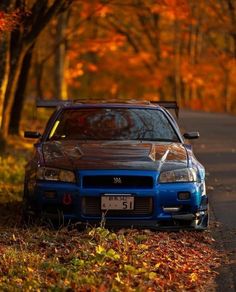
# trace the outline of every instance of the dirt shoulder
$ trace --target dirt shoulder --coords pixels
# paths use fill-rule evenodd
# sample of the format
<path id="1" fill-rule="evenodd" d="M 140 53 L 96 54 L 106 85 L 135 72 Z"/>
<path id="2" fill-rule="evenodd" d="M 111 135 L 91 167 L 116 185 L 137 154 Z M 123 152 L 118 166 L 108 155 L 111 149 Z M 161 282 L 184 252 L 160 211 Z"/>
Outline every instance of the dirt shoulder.
<path id="1" fill-rule="evenodd" d="M 180 121 L 181 127 L 187 131 L 198 130 L 200 133 L 200 139 L 193 143 L 194 151 L 197 157 L 205 167 L 207 172 L 207 190 L 209 197 L 212 214 L 212 226 L 211 230 L 216 241 L 217 248 L 224 254 L 222 266 L 219 271 L 219 274 L 216 281 L 217 291 L 236 291 L 236 201 L 236 116 L 221 114 L 214 114 L 195 112 L 187 112 L 183 111 L 180 115 Z"/>

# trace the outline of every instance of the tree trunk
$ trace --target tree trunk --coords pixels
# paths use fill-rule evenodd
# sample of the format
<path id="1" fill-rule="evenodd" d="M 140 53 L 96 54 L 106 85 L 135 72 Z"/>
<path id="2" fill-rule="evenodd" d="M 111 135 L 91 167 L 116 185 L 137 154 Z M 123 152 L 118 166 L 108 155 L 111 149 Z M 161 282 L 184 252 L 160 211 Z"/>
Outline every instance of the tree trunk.
<path id="1" fill-rule="evenodd" d="M 231 29 L 230 33 L 233 40 L 234 47 L 233 51 L 234 57 L 235 60 L 236 58 L 236 35 L 235 31 L 236 21 L 236 8 L 234 3 L 235 2 L 231 0 L 227 0 L 227 2 L 229 13 L 230 18 L 231 22 L 232 29 Z"/>
<path id="2" fill-rule="evenodd" d="M 2 134 L 4 138 L 6 138 L 8 134 L 9 129 L 10 119 L 12 108 L 14 101 L 15 94 L 17 87 L 18 81 L 20 74 L 25 54 L 25 49 L 17 48 L 15 54 L 16 54 L 12 61 L 12 65 L 10 69 L 9 77 L 5 95 L 2 118 Z"/>
<path id="3" fill-rule="evenodd" d="M 35 67 L 34 74 L 36 82 L 36 94 L 37 98 L 42 99 L 43 99 L 44 93 L 43 89 L 42 84 L 43 75 L 44 63 L 40 63 L 36 62 Z"/>
<path id="4" fill-rule="evenodd" d="M 56 42 L 60 44 L 57 49 L 56 51 L 55 58 L 55 96 L 57 99 L 61 99 L 65 100 L 68 99 L 67 90 L 67 84 L 65 78 L 65 72 L 67 67 L 66 48 L 66 41 L 61 42 L 65 37 L 65 31 L 67 27 L 68 19 L 68 11 L 67 11 L 63 13 L 58 17 L 58 20 L 56 32 Z"/>
<path id="5" fill-rule="evenodd" d="M 189 60 L 189 65 L 191 69 L 193 74 L 193 78 L 195 78 L 194 74 L 195 74 L 194 70 L 195 66 L 198 62 L 199 56 L 201 54 L 202 46 L 202 36 L 200 30 L 202 24 L 200 7 L 198 2 L 193 2 L 192 9 L 192 13 L 193 17 L 198 21 L 194 24 L 190 24 L 188 36 L 187 53 Z M 192 80 L 185 82 L 184 89 L 184 102 L 187 106 L 191 105 L 191 100 L 194 100 L 199 98 L 198 93 L 200 92 L 195 84 L 192 84 L 193 80 Z"/>
<path id="6" fill-rule="evenodd" d="M 174 38 L 174 80 L 174 91 L 175 99 L 180 106 L 181 104 L 181 76 L 180 72 L 181 54 L 181 34 L 179 25 L 177 21 L 176 21 L 175 25 Z"/>
<path id="7" fill-rule="evenodd" d="M 27 79 L 30 68 L 33 50 L 33 46 L 32 46 L 25 55 L 22 66 L 15 95 L 12 109 L 11 114 L 9 128 L 9 133 L 12 134 L 19 134 L 19 129 L 21 116 L 23 108 L 24 102 L 25 91 L 27 84 Z"/>
<path id="8" fill-rule="evenodd" d="M 4 100 L 6 91 L 9 73 L 10 67 L 10 54 L 9 50 L 10 38 L 10 34 L 8 33 L 3 33 L 2 38 L 1 36 L 0 51 L 0 127 L 1 129 L 2 121 L 2 117 Z"/>
<path id="9" fill-rule="evenodd" d="M 5 94 L 7 86 L 8 79 L 10 67 L 10 51 L 9 53 L 10 47 L 10 32 L 1 32 L 0 39 L 0 127 L 1 129 L 2 119 L 3 106 L 4 102 Z M 6 12 L 7 12 L 9 6 L 11 1 L 9 0 L 2 0 L 0 4 L 0 10 Z"/>
<path id="10" fill-rule="evenodd" d="M 231 111 L 231 100 L 230 83 L 231 83 L 230 78 L 230 70 L 226 69 L 224 70 L 223 87 L 223 92 L 222 94 L 225 99 L 225 111 L 228 113 L 232 112 Z"/>

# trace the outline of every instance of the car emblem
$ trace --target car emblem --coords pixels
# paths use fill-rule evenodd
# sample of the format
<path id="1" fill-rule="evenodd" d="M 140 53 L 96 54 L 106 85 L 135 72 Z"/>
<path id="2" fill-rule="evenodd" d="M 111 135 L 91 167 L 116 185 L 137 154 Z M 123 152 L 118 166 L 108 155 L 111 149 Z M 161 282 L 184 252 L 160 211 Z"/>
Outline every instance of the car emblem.
<path id="1" fill-rule="evenodd" d="M 120 177 L 113 177 L 113 183 L 116 184 L 122 184 L 122 181 Z"/>

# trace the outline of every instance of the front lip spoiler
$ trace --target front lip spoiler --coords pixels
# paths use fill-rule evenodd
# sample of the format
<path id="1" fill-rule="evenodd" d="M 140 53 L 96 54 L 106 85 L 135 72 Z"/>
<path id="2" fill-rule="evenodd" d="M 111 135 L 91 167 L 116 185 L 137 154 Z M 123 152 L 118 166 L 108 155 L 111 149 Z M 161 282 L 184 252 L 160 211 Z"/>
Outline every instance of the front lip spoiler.
<path id="1" fill-rule="evenodd" d="M 104 221 L 99 219 L 83 219 L 76 217 L 78 216 L 65 215 L 60 218 L 60 223 L 64 224 L 67 222 L 75 226 L 88 227 L 94 227 L 103 226 L 104 228 L 113 229 L 131 228 L 138 229 L 147 229 L 159 231 L 168 231 L 191 230 L 205 230 L 206 228 L 194 223 L 197 218 L 197 214 L 189 213 L 185 214 L 172 214 L 170 220 L 152 220 L 148 219 L 144 220 L 140 219 L 139 220 L 135 219 L 127 219 L 123 220 L 113 219 L 105 219 Z M 53 221 L 58 219 L 58 214 L 43 213 L 45 216 Z M 179 220 L 180 224 L 177 224 Z"/>
<path id="2" fill-rule="evenodd" d="M 126 228 L 143 229 L 147 229 L 159 231 L 163 230 L 168 231 L 177 231 L 182 229 L 195 230 L 194 226 L 188 224 L 184 225 L 170 225 L 162 225 L 159 221 L 155 220 L 126 220 L 121 222 L 120 220 L 106 220 L 103 222 L 96 220 L 88 220 L 87 222 L 85 221 L 81 222 L 80 220 L 77 225 L 84 226 L 102 226 L 109 229 L 119 229 Z M 186 222 L 187 224 L 187 219 Z"/>
<path id="3" fill-rule="evenodd" d="M 105 221 L 108 222 L 112 222 L 112 224 L 120 224 L 121 226 L 130 225 L 129 221 L 130 223 L 131 221 L 131 225 L 141 226 L 144 224 L 149 226 L 160 225 L 157 223 L 161 221 L 157 220 L 151 220 L 146 218 L 140 219 L 128 219 L 122 220 L 122 224 L 117 218 L 115 219 L 106 219 L 105 217 Z M 187 214 L 173 214 L 171 215 L 171 219 L 175 220 L 190 221 L 191 221 L 197 218 L 196 217 L 194 214 L 191 213 Z M 58 218 L 58 214 L 45 212 L 44 215 L 48 216 L 52 219 L 54 219 Z M 83 222 L 99 222 L 101 221 L 100 218 L 93 220 L 95 219 L 89 219 L 83 218 Z M 76 216 L 69 216 L 71 220 L 76 219 Z"/>
<path id="4" fill-rule="evenodd" d="M 182 220 L 191 221 L 195 219 L 196 217 L 195 215 L 190 213 L 191 214 L 172 214 L 172 219 L 177 220 Z"/>

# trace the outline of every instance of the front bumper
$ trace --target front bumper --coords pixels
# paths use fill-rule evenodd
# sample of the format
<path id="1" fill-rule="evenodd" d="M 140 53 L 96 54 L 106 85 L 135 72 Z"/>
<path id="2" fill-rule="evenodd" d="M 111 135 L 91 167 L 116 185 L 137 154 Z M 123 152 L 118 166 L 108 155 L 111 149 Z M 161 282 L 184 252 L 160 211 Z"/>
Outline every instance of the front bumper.
<path id="1" fill-rule="evenodd" d="M 136 227 L 158 229 L 177 229 L 182 228 L 205 229 L 208 224 L 208 202 L 207 197 L 204 193 L 203 183 L 193 182 L 195 183 L 179 183 L 157 184 L 152 188 L 144 189 L 121 189 L 108 188 L 104 189 L 98 188 L 83 188 L 81 183 L 74 184 L 57 182 L 38 181 L 29 196 L 37 213 L 42 213 L 52 220 L 54 220 L 61 216 L 60 222 L 72 221 L 84 224 L 100 225 L 102 221 L 107 227 Z M 134 198 L 134 202 L 139 202 L 134 211 L 115 211 L 101 212 L 100 205 L 101 196 L 105 194 L 131 194 Z M 177 199 L 180 192 L 190 193 L 189 199 L 183 200 Z M 88 212 L 84 202 L 90 202 L 93 208 L 94 212 Z M 148 207 L 144 204 L 150 204 Z"/>
<path id="2" fill-rule="evenodd" d="M 40 182 L 36 186 L 33 196 L 34 206 L 38 213 L 42 213 L 52 220 L 62 217 L 59 222 L 65 222 L 69 221 L 78 222 L 85 224 L 100 225 L 103 220 L 106 227 L 127 227 L 161 229 L 171 229 L 188 228 L 201 229 L 201 225 L 202 217 L 207 216 L 207 197 L 199 192 L 200 187 L 196 184 L 185 184 L 179 185 L 177 190 L 170 186 L 164 186 L 169 189 L 169 193 L 166 189 L 163 191 L 161 186 L 156 192 L 133 191 L 134 200 L 143 199 L 147 199 L 152 201 L 151 207 L 151 211 L 147 213 L 132 213 L 128 211 L 122 214 L 122 212 L 113 212 L 113 214 L 106 213 L 94 214 L 86 214 L 83 205 L 84 198 L 85 199 L 94 201 L 94 197 L 99 202 L 101 197 L 101 193 L 96 194 L 84 193 L 74 186 L 63 184 Z M 191 194 L 190 200 L 180 201 L 177 199 L 178 189 L 183 189 Z M 179 211 L 175 212 L 168 212 L 164 211 L 164 207 L 174 207 L 179 207 Z M 50 193 L 56 193 L 54 198 L 49 198 L 44 195 Z M 64 198 L 69 195 L 72 201 L 66 201 Z"/>

